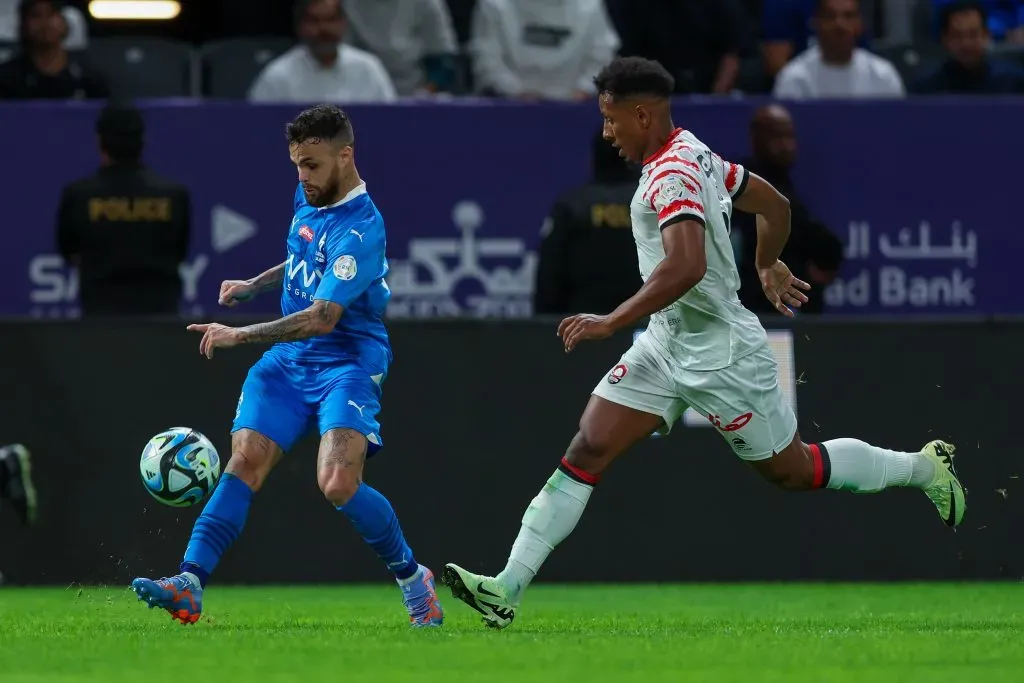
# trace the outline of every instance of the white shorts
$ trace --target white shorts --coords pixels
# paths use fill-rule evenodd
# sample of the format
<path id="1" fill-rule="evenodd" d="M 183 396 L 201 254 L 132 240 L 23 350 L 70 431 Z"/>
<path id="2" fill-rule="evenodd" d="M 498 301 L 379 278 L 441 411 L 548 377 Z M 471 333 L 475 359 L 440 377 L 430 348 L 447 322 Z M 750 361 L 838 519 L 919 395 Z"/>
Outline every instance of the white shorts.
<path id="1" fill-rule="evenodd" d="M 725 368 L 709 371 L 684 370 L 674 365 L 673 360 L 653 346 L 644 333 L 640 336 L 609 373 L 593 390 L 594 394 L 614 403 L 663 417 L 664 425 L 658 432 L 665 435 L 689 406 L 708 419 L 730 444 L 737 456 L 748 461 L 767 459 L 790 444 L 797 432 L 796 416 L 779 385 L 777 361 L 767 344 Z"/>

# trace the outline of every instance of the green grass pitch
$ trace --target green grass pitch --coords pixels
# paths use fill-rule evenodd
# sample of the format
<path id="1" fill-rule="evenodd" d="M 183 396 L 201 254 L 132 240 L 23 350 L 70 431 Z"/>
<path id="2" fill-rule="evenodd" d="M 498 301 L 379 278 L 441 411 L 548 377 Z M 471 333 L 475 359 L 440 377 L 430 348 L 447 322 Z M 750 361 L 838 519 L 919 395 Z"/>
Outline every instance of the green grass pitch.
<path id="1" fill-rule="evenodd" d="M 447 620 L 441 629 L 410 631 L 396 586 L 271 587 L 216 587 L 207 590 L 204 618 L 193 627 L 174 624 L 166 613 L 148 609 L 125 588 L 0 589 L 0 682 L 35 683 L 55 681 L 140 682 L 247 681 L 318 681 L 372 683 L 387 681 L 540 681 L 562 683 L 601 681 L 829 682 L 910 681 L 973 683 L 1024 681 L 1024 584 L 947 585 L 750 585 L 534 586 L 514 624 L 502 632 L 486 630 L 472 611 L 441 590 Z"/>

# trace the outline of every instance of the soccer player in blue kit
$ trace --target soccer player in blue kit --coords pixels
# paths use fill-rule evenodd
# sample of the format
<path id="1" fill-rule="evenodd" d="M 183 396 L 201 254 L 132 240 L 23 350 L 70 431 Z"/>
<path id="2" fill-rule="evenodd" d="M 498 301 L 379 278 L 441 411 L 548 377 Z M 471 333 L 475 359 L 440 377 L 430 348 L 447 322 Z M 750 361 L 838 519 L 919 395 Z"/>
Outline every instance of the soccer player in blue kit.
<path id="1" fill-rule="evenodd" d="M 200 618 L 204 587 L 223 553 L 240 534 L 253 498 L 276 463 L 316 421 L 321 437 L 317 467 L 318 484 L 328 501 L 344 514 L 397 578 L 413 627 L 440 626 L 444 618 L 431 570 L 417 563 L 388 500 L 362 480 L 364 460 L 382 448 L 377 419 L 382 387 L 392 356 L 383 315 L 391 294 L 384 279 L 388 272 L 384 223 L 352 161 L 354 133 L 347 115 L 335 106 L 319 105 L 303 112 L 286 128 L 291 160 L 298 167 L 299 182 L 294 201 L 295 211 L 287 242 L 287 261 L 250 280 L 223 282 L 219 302 L 227 307 L 283 286 L 281 304 L 283 317 L 272 322 L 234 328 L 214 323 L 191 325 L 187 329 L 201 333 L 200 352 L 211 359 L 215 350 L 249 342 L 274 344 L 250 370 L 242 388 L 232 432 L 232 455 L 216 489 L 195 525 L 178 575 L 157 580 L 138 578 L 131 584 L 140 600 L 164 609 L 181 623 L 194 623 Z"/>

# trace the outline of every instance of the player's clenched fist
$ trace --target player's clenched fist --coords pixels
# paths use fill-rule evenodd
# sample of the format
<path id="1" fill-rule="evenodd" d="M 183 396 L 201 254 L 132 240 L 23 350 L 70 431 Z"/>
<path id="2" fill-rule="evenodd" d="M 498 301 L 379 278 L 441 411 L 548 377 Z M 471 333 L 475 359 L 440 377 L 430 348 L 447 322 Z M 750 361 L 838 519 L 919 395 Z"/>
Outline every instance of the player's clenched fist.
<path id="1" fill-rule="evenodd" d="M 256 287 L 247 280 L 229 280 L 222 283 L 220 290 L 218 303 L 231 308 L 240 302 L 249 301 L 256 293 Z"/>
<path id="2" fill-rule="evenodd" d="M 193 324 L 188 326 L 187 330 L 203 333 L 199 349 L 201 354 L 205 355 L 208 359 L 212 358 L 214 348 L 228 348 L 240 344 L 241 340 L 238 329 L 215 323 L 207 324 Z"/>
<path id="3" fill-rule="evenodd" d="M 566 352 L 570 351 L 581 341 L 589 339 L 596 340 L 605 338 L 611 335 L 614 331 L 608 322 L 608 316 L 591 314 L 579 314 L 565 319 L 560 323 L 557 334 L 562 338 Z"/>

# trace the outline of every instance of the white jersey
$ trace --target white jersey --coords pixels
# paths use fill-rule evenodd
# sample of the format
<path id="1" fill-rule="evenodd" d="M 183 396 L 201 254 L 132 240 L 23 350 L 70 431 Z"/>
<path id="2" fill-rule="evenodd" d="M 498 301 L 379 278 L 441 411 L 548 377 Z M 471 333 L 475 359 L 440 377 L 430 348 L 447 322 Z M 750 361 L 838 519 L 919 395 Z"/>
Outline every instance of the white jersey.
<path id="1" fill-rule="evenodd" d="M 697 285 L 670 306 L 652 315 L 647 335 L 669 358 L 673 365 L 690 370 L 717 370 L 728 366 L 766 344 L 766 334 L 757 317 L 741 304 L 737 295 L 740 283 L 730 238 L 733 199 L 744 190 L 749 177 L 748 171 L 740 165 L 724 161 L 687 130 L 677 129 L 660 151 L 645 160 L 638 188 L 631 205 L 632 232 L 638 249 L 640 273 L 645 282 L 665 256 L 661 233 L 663 227 L 682 218 L 696 221 L 705 226 L 706 274 Z"/>

